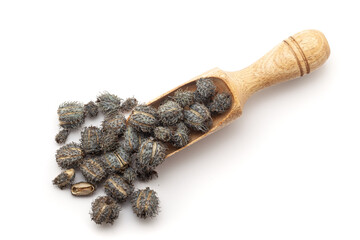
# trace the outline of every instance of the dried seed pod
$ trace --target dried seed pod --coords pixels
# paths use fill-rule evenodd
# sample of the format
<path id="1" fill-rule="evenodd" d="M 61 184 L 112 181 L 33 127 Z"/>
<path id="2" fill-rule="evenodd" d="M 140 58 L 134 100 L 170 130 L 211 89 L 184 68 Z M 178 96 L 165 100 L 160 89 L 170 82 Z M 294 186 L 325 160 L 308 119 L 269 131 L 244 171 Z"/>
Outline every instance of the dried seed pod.
<path id="1" fill-rule="evenodd" d="M 215 96 L 213 100 L 209 105 L 209 109 L 212 115 L 213 114 L 221 114 L 223 113 L 230 108 L 232 101 L 231 95 L 229 93 L 225 92 L 221 93 L 219 93 Z"/>
<path id="2" fill-rule="evenodd" d="M 131 167 L 126 168 L 123 172 L 122 172 L 120 176 L 128 183 L 131 184 L 135 181 L 137 174 L 135 170 Z"/>
<path id="3" fill-rule="evenodd" d="M 139 179 L 141 181 L 147 182 L 158 177 L 158 173 L 154 170 L 150 169 L 144 169 L 137 171 L 137 179 Z"/>
<path id="4" fill-rule="evenodd" d="M 133 98 L 127 98 L 122 104 L 120 108 L 120 111 L 123 112 L 128 112 L 130 111 L 137 106 L 138 102 L 136 98 L 132 97 Z"/>
<path id="5" fill-rule="evenodd" d="M 146 218 L 150 217 L 150 218 L 154 217 L 158 214 L 159 206 L 159 199 L 156 192 L 148 187 L 146 189 L 140 190 L 135 191 L 131 196 L 131 200 L 133 211 L 138 217 L 146 219 Z"/>
<path id="6" fill-rule="evenodd" d="M 128 167 L 129 164 L 131 160 L 130 157 L 129 153 L 125 151 L 122 147 L 121 147 L 116 150 L 112 152 L 107 153 L 101 156 L 101 159 L 108 173 L 121 172 L 119 171 L 123 170 Z"/>
<path id="7" fill-rule="evenodd" d="M 158 117 L 156 109 L 150 106 L 142 105 L 138 105 L 140 106 L 135 107 L 130 116 L 128 121 L 130 125 L 134 127 L 136 130 L 141 131 L 147 133 L 152 131 L 158 124 Z"/>
<path id="8" fill-rule="evenodd" d="M 71 194 L 75 196 L 87 196 L 91 194 L 95 191 L 95 186 L 90 183 L 86 182 L 80 182 L 73 184 L 71 187 Z"/>
<path id="9" fill-rule="evenodd" d="M 137 151 L 140 144 L 140 138 L 138 132 L 131 126 L 127 126 L 127 127 L 124 133 L 124 140 L 122 143 L 122 145 L 126 151 L 130 152 L 134 152 Z"/>
<path id="10" fill-rule="evenodd" d="M 84 154 L 83 150 L 81 149 L 80 145 L 72 142 L 72 143 L 67 144 L 58 149 L 56 153 L 56 160 L 59 166 L 64 169 L 73 168 L 74 168 L 78 167 L 82 160 L 83 160 Z"/>
<path id="11" fill-rule="evenodd" d="M 97 127 L 93 126 L 89 126 L 91 127 L 85 127 L 81 133 L 81 145 L 83 149 L 86 154 L 97 154 L 101 153 L 102 148 L 101 145 L 101 130 Z"/>
<path id="12" fill-rule="evenodd" d="M 98 106 L 92 101 L 90 101 L 90 102 L 84 105 L 85 115 L 86 116 L 92 118 L 96 117 L 98 114 Z"/>
<path id="13" fill-rule="evenodd" d="M 118 217 L 121 208 L 120 206 L 115 200 L 108 196 L 103 196 L 96 198 L 96 199 L 92 204 L 92 208 L 91 219 L 97 224 L 108 223 L 112 224 Z"/>
<path id="14" fill-rule="evenodd" d="M 75 129 L 79 127 L 84 123 L 85 117 L 84 105 L 80 103 L 76 102 L 66 102 L 62 104 L 61 104 L 58 109 L 57 111 L 59 119 L 60 126 L 64 128 L 65 129 Z"/>
<path id="15" fill-rule="evenodd" d="M 58 144 L 62 144 L 65 143 L 67 138 L 70 133 L 70 130 L 68 129 L 62 129 L 62 131 L 61 129 L 57 135 L 56 134 L 55 140 Z"/>
<path id="16" fill-rule="evenodd" d="M 158 111 L 159 118 L 162 123 L 167 126 L 174 125 L 178 123 L 179 121 L 183 119 L 183 110 L 182 108 L 177 102 L 173 101 L 166 101 L 165 103 L 159 106 Z"/>
<path id="17" fill-rule="evenodd" d="M 97 97 L 97 101 L 96 101 L 101 112 L 105 115 L 111 115 L 117 113 L 120 109 L 122 99 L 117 96 L 113 94 L 107 93 L 109 92 L 104 92 Z"/>
<path id="18" fill-rule="evenodd" d="M 119 135 L 120 135 L 125 131 L 126 127 L 126 119 L 124 115 L 120 113 L 116 114 L 114 114 L 109 116 L 105 116 L 105 118 L 102 124 L 103 129 L 112 131 Z"/>
<path id="19" fill-rule="evenodd" d="M 101 162 L 100 158 L 98 157 L 94 157 L 86 159 L 85 159 L 83 163 L 80 165 L 80 169 L 83 175 L 87 181 L 93 184 L 99 183 L 99 182 L 105 178 L 107 174 L 105 169 Z"/>
<path id="20" fill-rule="evenodd" d="M 68 169 L 62 172 L 53 180 L 53 184 L 58 186 L 61 189 L 63 189 L 71 185 L 71 182 L 74 180 L 75 176 L 75 170 L 73 169 Z"/>
<path id="21" fill-rule="evenodd" d="M 149 138 L 145 140 L 144 140 L 140 147 L 138 152 L 137 154 L 136 169 L 141 172 L 145 171 L 146 172 L 154 169 L 163 162 L 166 156 L 166 147 L 161 143 L 157 141 L 153 140 L 153 138 Z"/>
<path id="22" fill-rule="evenodd" d="M 172 136 L 172 143 L 174 147 L 180 148 L 188 144 L 189 142 L 189 136 L 190 132 L 186 125 L 182 122 L 180 122 L 177 126 L 177 128 L 173 135 Z"/>
<path id="23" fill-rule="evenodd" d="M 184 110 L 184 121 L 186 125 L 195 130 L 203 132 L 207 132 L 209 129 L 208 123 L 207 121 L 211 119 L 211 116 L 209 111 L 207 107 L 204 105 L 200 103 L 194 103 L 194 104 L 190 106 L 189 110 Z"/>
<path id="24" fill-rule="evenodd" d="M 117 133 L 110 130 L 105 130 L 103 129 L 101 136 L 101 146 L 104 153 L 109 152 L 115 150 L 119 145 L 119 138 Z"/>
<path id="25" fill-rule="evenodd" d="M 194 93 L 191 91 L 179 89 L 175 92 L 173 97 L 171 97 L 174 101 L 178 103 L 181 107 L 189 106 L 193 104 L 194 102 Z"/>
<path id="26" fill-rule="evenodd" d="M 212 80 L 209 78 L 201 78 L 196 81 L 196 83 L 197 89 L 194 94 L 194 98 L 196 102 L 205 103 L 206 103 L 215 95 L 216 87 Z"/>
<path id="27" fill-rule="evenodd" d="M 118 175 L 114 174 L 109 177 L 105 182 L 104 187 L 105 189 L 105 193 L 113 198 L 118 201 L 122 201 L 126 200 L 127 197 L 130 196 L 134 189 L 133 185 L 126 182 L 123 178 Z"/>
<path id="28" fill-rule="evenodd" d="M 170 128 L 169 127 L 165 127 L 159 126 L 154 129 L 154 132 L 155 138 L 161 141 L 166 142 L 170 141 L 172 136 L 172 132 Z"/>

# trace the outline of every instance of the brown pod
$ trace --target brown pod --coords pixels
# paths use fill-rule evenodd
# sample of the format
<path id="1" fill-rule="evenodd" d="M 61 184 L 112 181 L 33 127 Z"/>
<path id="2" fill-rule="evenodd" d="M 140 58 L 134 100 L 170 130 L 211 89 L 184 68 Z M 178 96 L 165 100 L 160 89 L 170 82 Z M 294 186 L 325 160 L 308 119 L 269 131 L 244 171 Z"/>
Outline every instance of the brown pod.
<path id="1" fill-rule="evenodd" d="M 78 182 L 80 183 L 73 184 L 71 188 L 71 191 L 72 195 L 77 196 L 86 196 L 92 194 L 95 190 L 95 186 L 90 183 L 86 182 Z"/>

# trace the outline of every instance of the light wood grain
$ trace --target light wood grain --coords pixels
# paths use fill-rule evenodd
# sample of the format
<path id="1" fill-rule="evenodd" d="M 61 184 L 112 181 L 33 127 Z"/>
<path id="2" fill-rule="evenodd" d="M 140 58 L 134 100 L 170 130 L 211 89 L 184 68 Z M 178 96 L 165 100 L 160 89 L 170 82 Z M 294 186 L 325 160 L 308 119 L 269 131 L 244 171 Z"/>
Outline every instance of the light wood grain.
<path id="1" fill-rule="evenodd" d="M 244 105 L 248 98 L 257 91 L 261 89 L 278 83 L 296 78 L 310 73 L 322 65 L 328 58 L 330 54 L 330 49 L 327 41 L 324 35 L 320 32 L 316 30 L 305 30 L 294 35 L 286 39 L 257 61 L 248 67 L 242 70 L 234 72 L 226 72 L 216 68 L 202 74 L 179 86 L 162 95 L 147 104 L 158 107 L 160 103 L 180 88 L 192 90 L 196 90 L 195 81 L 200 78 L 212 78 L 219 92 L 226 91 L 231 93 L 233 102 L 231 108 L 222 115 L 213 117 L 213 126 L 210 131 L 204 134 L 192 131 L 189 144 L 182 148 L 178 149 L 170 147 L 167 153 L 167 158 L 225 126 L 240 116 Z"/>

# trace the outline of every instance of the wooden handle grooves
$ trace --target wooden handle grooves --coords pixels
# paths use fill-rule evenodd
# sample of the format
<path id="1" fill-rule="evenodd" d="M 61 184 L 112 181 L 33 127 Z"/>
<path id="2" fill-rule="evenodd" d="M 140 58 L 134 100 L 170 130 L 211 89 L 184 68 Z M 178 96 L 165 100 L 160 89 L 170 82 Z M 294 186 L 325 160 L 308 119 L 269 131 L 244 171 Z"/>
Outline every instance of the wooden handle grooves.
<path id="1" fill-rule="evenodd" d="M 299 45 L 296 41 L 291 35 L 288 39 L 289 40 L 283 40 L 284 43 L 288 46 L 290 50 L 293 54 L 296 59 L 299 69 L 300 73 L 300 77 L 304 75 L 304 67 L 303 65 L 305 64 L 306 71 L 306 75 L 310 73 L 310 67 L 307 59 L 303 51 Z M 300 60 L 301 58 L 302 60 L 302 61 Z M 303 62 L 304 64 L 302 64 Z"/>

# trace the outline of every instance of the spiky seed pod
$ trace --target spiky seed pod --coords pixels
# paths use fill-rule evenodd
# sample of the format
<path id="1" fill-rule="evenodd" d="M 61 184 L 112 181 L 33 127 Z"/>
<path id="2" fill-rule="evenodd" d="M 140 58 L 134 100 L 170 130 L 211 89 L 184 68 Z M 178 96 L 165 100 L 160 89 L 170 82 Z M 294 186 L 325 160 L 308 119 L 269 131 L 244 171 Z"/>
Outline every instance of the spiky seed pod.
<path id="1" fill-rule="evenodd" d="M 159 106 L 158 111 L 159 118 L 163 125 L 168 126 L 174 125 L 183 119 L 183 109 L 177 102 L 169 100 Z"/>
<path id="2" fill-rule="evenodd" d="M 126 182 L 121 176 L 114 174 L 109 177 L 104 183 L 105 193 L 113 198 L 118 201 L 123 201 L 127 199 L 130 196 L 134 189 L 133 185 Z"/>
<path id="3" fill-rule="evenodd" d="M 78 167 L 82 160 L 83 160 L 84 154 L 83 150 L 81 149 L 80 145 L 72 142 L 72 143 L 67 144 L 58 149 L 56 153 L 56 160 L 59 166 L 64 169 L 73 168 L 74 168 Z"/>
<path id="4" fill-rule="evenodd" d="M 122 147 L 119 147 L 118 149 L 112 152 L 107 153 L 101 156 L 101 159 L 108 173 L 112 173 L 119 172 L 124 169 L 127 168 L 131 160 L 129 153 L 125 151 Z"/>
<path id="5" fill-rule="evenodd" d="M 150 217 L 150 218 L 154 217 L 158 214 L 159 206 L 159 199 L 156 192 L 148 187 L 146 189 L 138 190 L 134 192 L 131 196 L 131 200 L 133 211 L 138 217 L 146 219 L 146 218 Z"/>
<path id="6" fill-rule="evenodd" d="M 158 173 L 154 170 L 145 169 L 137 171 L 137 179 L 141 180 L 139 181 L 147 182 L 158 177 Z"/>
<path id="7" fill-rule="evenodd" d="M 197 89 L 194 94 L 194 98 L 196 102 L 205 103 L 206 103 L 214 96 L 216 91 L 216 87 L 212 80 L 209 78 L 201 78 L 196 81 L 196 83 Z"/>
<path id="8" fill-rule="evenodd" d="M 57 135 L 56 134 L 55 140 L 58 144 L 62 144 L 65 143 L 67 138 L 70 133 L 70 130 L 68 129 L 62 129 L 62 131 L 61 129 Z"/>
<path id="9" fill-rule="evenodd" d="M 138 102 L 136 98 L 132 97 L 133 98 L 127 98 L 122 104 L 120 108 L 120 111 L 123 112 L 128 112 L 130 111 L 137 106 Z"/>
<path id="10" fill-rule="evenodd" d="M 97 97 L 97 99 L 96 103 L 97 103 L 100 110 L 104 115 L 111 115 L 117 113 L 120 109 L 122 99 L 117 96 L 113 94 L 107 93 L 109 92 L 104 92 Z"/>
<path id="11" fill-rule="evenodd" d="M 158 124 L 158 119 L 157 110 L 154 108 L 150 106 L 142 105 L 138 105 L 140 106 L 135 107 L 130 116 L 128 121 L 130 125 L 134 127 L 136 130 L 141 131 L 147 133 L 152 132 L 152 131 Z"/>
<path id="12" fill-rule="evenodd" d="M 164 142 L 168 142 L 170 141 L 172 136 L 172 132 L 170 128 L 169 127 L 165 127 L 159 126 L 154 129 L 154 134 L 155 138 L 159 140 Z"/>
<path id="13" fill-rule="evenodd" d="M 128 183 L 131 184 L 135 181 L 137 174 L 135 170 L 131 167 L 126 168 L 123 172 L 122 171 L 120 176 Z"/>
<path id="14" fill-rule="evenodd" d="M 209 105 L 209 109 L 212 115 L 213 114 L 221 114 L 225 112 L 225 111 L 229 109 L 232 103 L 232 99 L 230 94 L 226 92 L 222 92 L 224 93 L 217 93 L 213 100 Z"/>
<path id="15" fill-rule="evenodd" d="M 73 184 L 71 187 L 71 191 L 72 195 L 77 196 L 87 196 L 92 194 L 96 189 L 94 185 L 90 183 L 86 182 L 80 182 Z"/>
<path id="16" fill-rule="evenodd" d="M 96 198 L 96 200 L 92 202 L 92 212 L 90 213 L 91 217 L 92 220 L 97 224 L 109 223 L 112 224 L 118 217 L 121 208 L 120 206 L 115 200 L 108 196 L 103 196 Z"/>
<path id="17" fill-rule="evenodd" d="M 101 153 L 102 148 L 101 145 L 101 136 L 102 132 L 101 131 L 98 127 L 92 126 L 88 127 L 85 127 L 81 133 L 81 145 L 85 153 L 88 154 L 92 155 L 93 154 L 97 154 Z"/>
<path id="18" fill-rule="evenodd" d="M 57 113 L 58 113 L 59 120 L 60 126 L 64 128 L 65 129 L 75 129 L 79 127 L 84 123 L 85 117 L 84 105 L 80 103 L 76 102 L 65 102 L 59 106 Z"/>
<path id="19" fill-rule="evenodd" d="M 182 122 L 180 122 L 177 126 L 177 128 L 173 135 L 172 136 L 172 143 L 174 147 L 180 148 L 188 144 L 189 142 L 189 136 L 190 132 L 187 126 Z"/>
<path id="20" fill-rule="evenodd" d="M 194 103 L 194 104 L 190 106 L 189 110 L 184 110 L 184 123 L 192 129 L 203 132 L 208 132 L 209 128 L 206 121 L 207 121 L 212 118 L 211 117 L 210 113 L 207 107 L 204 105 L 200 103 Z"/>
<path id="21" fill-rule="evenodd" d="M 106 116 L 105 117 L 104 122 L 103 120 L 102 125 L 103 129 L 112 131 L 119 135 L 123 134 L 126 128 L 126 119 L 124 115 L 120 113 L 115 114 Z"/>
<path id="22" fill-rule="evenodd" d="M 137 170 L 142 172 L 145 171 L 153 170 L 154 169 L 163 162 L 166 156 L 166 147 L 161 143 L 157 141 L 156 141 L 151 137 L 145 140 L 144 140 L 139 149 L 137 156 L 136 166 Z"/>
<path id="23" fill-rule="evenodd" d="M 138 132 L 131 126 L 127 126 L 127 127 L 124 133 L 124 140 L 122 143 L 122 145 L 126 151 L 130 152 L 134 152 L 137 151 L 140 144 L 140 138 Z"/>
<path id="24" fill-rule="evenodd" d="M 104 153 L 109 152 L 115 150 L 119 145 L 119 138 L 117 133 L 110 130 L 104 130 L 106 131 L 102 131 L 101 138 L 101 146 Z"/>
<path id="25" fill-rule="evenodd" d="M 173 97 L 171 97 L 174 101 L 178 103 L 181 107 L 189 106 L 193 104 L 194 102 L 194 94 L 192 91 L 179 89 L 175 92 Z"/>
<path id="26" fill-rule="evenodd" d="M 98 106 L 92 101 L 90 101 L 90 102 L 84 105 L 85 115 L 86 116 L 92 118 L 96 117 L 98 114 Z"/>
<path id="27" fill-rule="evenodd" d="M 98 183 L 105 178 L 107 174 L 105 169 L 103 165 L 102 164 L 101 159 L 98 157 L 93 157 L 91 158 L 85 159 L 83 163 L 80 165 L 80 169 L 83 175 L 87 181 L 93 184 L 97 184 Z"/>
<path id="28" fill-rule="evenodd" d="M 53 184 L 58 186 L 61 189 L 63 189 L 71 185 L 71 184 L 75 177 L 75 170 L 73 169 L 68 169 L 62 172 L 53 180 Z"/>

